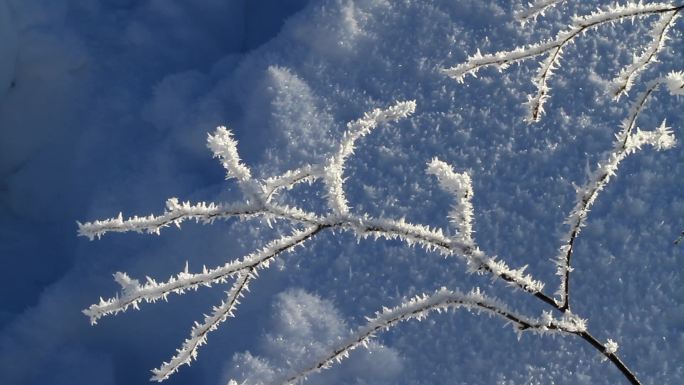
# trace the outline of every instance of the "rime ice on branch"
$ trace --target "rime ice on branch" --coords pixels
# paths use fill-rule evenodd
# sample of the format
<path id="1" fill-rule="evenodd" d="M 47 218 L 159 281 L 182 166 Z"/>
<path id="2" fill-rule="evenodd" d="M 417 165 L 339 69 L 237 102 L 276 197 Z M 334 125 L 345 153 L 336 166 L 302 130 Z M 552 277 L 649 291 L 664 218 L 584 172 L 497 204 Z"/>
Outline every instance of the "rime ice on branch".
<path id="1" fill-rule="evenodd" d="M 562 245 L 556 258 L 557 270 L 556 274 L 560 277 L 560 285 L 556 294 L 561 298 L 557 302 L 562 310 L 569 309 L 569 281 L 571 270 L 571 259 L 574 249 L 574 244 L 581 230 L 585 226 L 587 217 L 591 207 L 600 193 L 609 182 L 611 177 L 615 176 L 619 165 L 626 157 L 640 150 L 642 146 L 649 145 L 659 151 L 672 148 L 675 144 L 674 134 L 664 121 L 659 127 L 651 131 L 641 131 L 636 125 L 637 119 L 643 110 L 650 95 L 663 83 L 676 82 L 677 72 L 658 79 L 649 83 L 645 91 L 640 94 L 633 103 L 627 118 L 623 120 L 620 131 L 616 136 L 613 150 L 605 154 L 585 185 L 577 189 L 577 196 L 575 206 L 565 221 L 570 228 L 562 240 Z"/>
<path id="2" fill-rule="evenodd" d="M 665 3 L 652 3 L 646 4 L 639 2 L 609 7 L 605 10 L 596 11 L 588 15 L 573 17 L 571 26 L 566 30 L 559 32 L 553 39 L 512 50 L 483 55 L 478 51 L 467 59 L 465 63 L 443 70 L 446 75 L 460 82 L 469 74 L 475 76 L 478 70 L 484 67 L 493 66 L 501 70 L 505 69 L 511 64 L 546 54 L 533 80 L 537 92 L 528 99 L 529 113 L 525 120 L 531 123 L 539 120 L 544 111 L 544 103 L 548 99 L 550 90 L 548 83 L 554 70 L 558 68 L 561 56 L 565 47 L 571 43 L 579 36 L 588 30 L 601 25 L 639 17 L 656 16 L 661 17 L 651 28 L 652 42 L 642 54 L 634 59 L 633 63 L 621 71 L 610 87 L 610 91 L 616 98 L 630 90 L 636 77 L 651 63 L 655 61 L 658 53 L 664 47 L 669 29 L 673 25 L 684 5 L 676 5 Z M 524 21 L 539 14 L 547 8 L 559 2 L 551 0 L 540 0 L 519 16 Z"/>
<path id="3" fill-rule="evenodd" d="M 429 163 L 428 173 L 437 176 L 440 186 L 455 196 L 456 200 L 449 215 L 458 233 L 453 237 L 444 236 L 442 230 L 396 220 L 351 214 L 346 202 L 343 173 L 345 160 L 353 153 L 355 141 L 369 133 L 380 123 L 398 120 L 412 114 L 415 109 L 415 102 L 402 102 L 384 110 L 378 109 L 366 114 L 363 118 L 349 124 L 337 151 L 323 164 L 308 165 L 262 181 L 253 178 L 250 169 L 241 162 L 231 133 L 225 127 L 219 127 L 214 135 L 209 136 L 208 145 L 226 170 L 228 177 L 237 179 L 247 201 L 243 203 L 200 203 L 181 202 L 176 198 L 170 198 L 166 203 L 166 210 L 162 214 L 124 219 L 120 213 L 116 218 L 79 224 L 79 234 L 90 239 L 98 238 L 109 232 L 143 232 L 158 234 L 163 228 L 189 220 L 209 224 L 218 219 L 241 218 L 280 219 L 292 223 L 294 233 L 271 242 L 261 249 L 244 257 L 214 268 L 206 268 L 196 273 L 185 270 L 161 282 L 148 277 L 144 284 L 122 272 L 115 273 L 115 279 L 121 286 L 121 293 L 92 305 L 84 311 L 94 325 L 102 317 L 125 311 L 131 307 L 138 309 L 141 304 L 165 300 L 172 294 L 182 294 L 189 290 L 196 290 L 203 286 L 233 282 L 232 289 L 227 292 L 227 298 L 199 323 L 193 327 L 190 336 L 172 359 L 153 371 L 153 380 L 163 380 L 196 357 L 198 348 L 206 342 L 207 334 L 233 314 L 250 281 L 255 279 L 258 270 L 268 267 L 271 261 L 285 251 L 290 251 L 323 230 L 336 228 L 353 232 L 360 238 L 370 236 L 389 239 L 400 238 L 408 244 L 416 244 L 441 254 L 458 256 L 466 262 L 471 271 L 486 272 L 514 287 L 542 297 L 543 284 L 524 273 L 524 269 L 512 269 L 504 262 L 488 256 L 476 247 L 472 238 L 472 187 L 469 175 L 456 173 L 445 163 L 436 159 Z M 290 188 L 295 184 L 322 178 L 325 184 L 329 213 L 316 213 L 272 203 L 271 198 L 279 192 Z"/>
<path id="4" fill-rule="evenodd" d="M 477 288 L 466 294 L 443 288 L 430 295 L 419 295 L 393 308 L 384 308 L 373 317 L 367 319 L 367 324 L 357 329 L 346 339 L 332 349 L 329 355 L 322 357 L 312 365 L 299 371 L 280 383 L 286 385 L 299 383 L 311 374 L 318 372 L 344 360 L 355 349 L 362 346 L 367 347 L 370 340 L 382 331 L 388 330 L 403 321 L 415 319 L 419 321 L 428 317 L 430 313 L 454 310 L 461 308 L 467 309 L 477 314 L 483 313 L 493 317 L 499 317 L 512 326 L 517 333 L 530 332 L 539 334 L 554 333 L 567 333 L 576 334 L 586 331 L 586 321 L 567 313 L 560 319 L 554 319 L 550 314 L 545 312 L 538 318 L 531 318 L 511 310 L 503 303 L 496 299 L 487 297 Z M 238 382 L 232 380 L 229 384 Z"/>
<path id="5" fill-rule="evenodd" d="M 436 176 L 442 189 L 454 195 L 456 199 L 456 203 L 452 207 L 449 216 L 452 223 L 456 228 L 458 233 L 456 237 L 454 237 L 455 241 L 468 245 L 474 245 L 472 234 L 473 207 L 471 202 L 473 194 L 472 183 L 469 175 L 466 173 L 459 174 L 454 172 L 450 165 L 435 158 L 428 164 L 427 173 Z"/>
<path id="6" fill-rule="evenodd" d="M 324 230 L 337 230 L 350 232 L 360 238 L 400 239 L 408 245 L 418 245 L 431 252 L 461 258 L 469 272 L 487 275 L 520 292 L 529 294 L 561 314 L 557 318 L 547 311 L 534 318 L 512 310 L 502 302 L 488 297 L 477 289 L 467 294 L 444 288 L 430 295 L 418 296 L 390 309 L 385 308 L 316 362 L 285 379 L 284 383 L 296 382 L 345 358 L 354 349 L 365 344 L 378 333 L 409 319 L 421 319 L 436 311 L 463 308 L 497 317 L 512 325 L 517 333 L 528 331 L 540 334 L 552 332 L 580 337 L 613 363 L 633 385 L 641 383 L 617 355 L 617 343 L 609 338 L 604 344 L 587 331 L 586 321 L 569 311 L 569 281 L 574 243 L 585 223 L 590 208 L 624 159 L 646 144 L 660 150 L 674 146 L 674 135 L 664 122 L 660 127 L 646 131 L 639 130 L 636 122 L 649 97 L 662 84 L 673 95 L 684 95 L 684 72 L 673 72 L 648 84 L 645 91 L 637 97 L 628 116 L 623 122 L 612 151 L 607 152 L 585 185 L 578 190 L 575 207 L 566 220 L 569 230 L 555 259 L 560 277 L 559 299 L 543 293 L 544 284 L 525 272 L 525 268 L 511 268 L 503 261 L 490 256 L 480 249 L 473 238 L 473 189 L 470 175 L 456 171 L 448 164 L 436 158 L 427 163 L 426 173 L 436 177 L 439 186 L 454 197 L 453 205 L 447 210 L 452 231 L 409 222 L 354 213 L 350 210 L 345 192 L 345 163 L 354 152 L 355 143 L 382 123 L 393 122 L 410 116 L 415 110 L 415 102 L 400 102 L 386 109 L 377 109 L 350 123 L 335 152 L 319 164 L 310 164 L 263 179 L 255 178 L 249 168 L 240 160 L 237 143 L 227 128 L 219 127 L 208 138 L 208 146 L 225 169 L 228 179 L 235 179 L 244 196 L 243 201 L 231 203 L 182 202 L 175 198 L 167 199 L 165 211 L 158 215 L 124 218 L 122 213 L 113 218 L 79 224 L 79 234 L 93 240 L 111 232 L 143 232 L 155 234 L 172 225 L 179 227 L 186 219 L 209 225 L 218 219 L 255 219 L 268 223 L 277 219 L 292 226 L 290 234 L 270 242 L 260 249 L 216 267 L 190 273 L 187 263 L 184 270 L 162 282 L 147 276 L 144 284 L 122 272 L 113 274 L 122 291 L 108 299 L 103 299 L 83 311 L 93 324 L 103 317 L 168 298 L 172 294 L 179 294 L 216 284 L 230 284 L 225 299 L 193 326 L 189 336 L 171 359 L 153 371 L 152 380 L 162 381 L 196 358 L 199 347 L 206 343 L 208 334 L 234 314 L 250 283 L 258 278 L 258 273 L 284 252 L 290 252 Z M 683 7 L 659 3 L 616 6 L 581 17 L 574 18 L 572 27 L 547 42 L 492 55 L 477 54 L 466 63 L 444 71 L 461 82 L 466 74 L 474 74 L 481 67 L 492 65 L 504 68 L 513 62 L 548 54 L 535 79 L 538 92 L 530 101 L 530 120 L 538 120 L 549 92 L 547 83 L 564 47 L 585 30 L 609 22 L 650 15 L 660 15 L 651 32 L 653 40 L 646 50 L 618 75 L 613 87 L 616 96 L 626 93 L 644 67 L 653 62 L 667 39 L 668 30 Z M 273 198 L 300 183 L 322 181 L 327 207 L 319 213 L 277 203 Z M 518 15 L 521 20 L 530 20 L 564 0 L 539 0 L 527 12 Z"/>
<path id="7" fill-rule="evenodd" d="M 322 164 L 307 165 L 261 181 L 254 178 L 249 168 L 241 162 L 237 149 L 237 143 L 225 127 L 219 127 L 208 139 L 208 146 L 227 171 L 227 177 L 236 179 L 247 200 L 242 203 L 200 203 L 181 202 L 176 198 L 167 199 L 166 209 L 162 214 L 124 219 L 121 214 L 114 218 L 79 224 L 79 234 L 92 240 L 110 232 L 143 232 L 158 234 L 163 228 L 189 220 L 209 224 L 218 219 L 241 218 L 259 218 L 266 221 L 277 219 L 291 222 L 294 233 L 271 242 L 261 249 L 244 257 L 214 268 L 206 268 L 196 273 L 185 270 L 161 282 L 149 277 L 142 283 L 121 272 L 115 273 L 115 281 L 121 285 L 121 292 L 112 298 L 104 299 L 83 311 L 94 325 L 101 317 L 122 312 L 131 307 L 138 309 L 141 304 L 165 300 L 172 294 L 182 294 L 189 290 L 196 290 L 203 286 L 233 282 L 225 300 L 219 305 L 200 323 L 195 324 L 189 337 L 171 360 L 153 371 L 153 380 L 162 381 L 196 357 L 198 348 L 206 342 L 207 334 L 233 314 L 250 281 L 256 279 L 258 270 L 268 267 L 271 261 L 285 251 L 290 251 L 323 230 L 335 228 L 353 232 L 360 238 L 371 236 L 376 238 L 401 239 L 410 245 L 417 244 L 428 250 L 461 257 L 472 271 L 486 272 L 514 287 L 542 297 L 543 284 L 524 273 L 524 269 L 513 269 L 503 262 L 486 255 L 476 247 L 472 238 L 472 187 L 469 175 L 455 173 L 447 164 L 435 159 L 429 164 L 428 173 L 436 175 L 441 187 L 455 195 L 456 201 L 449 215 L 458 233 L 452 237 L 445 236 L 442 230 L 396 220 L 352 214 L 346 202 L 343 172 L 346 159 L 353 153 L 355 142 L 372 131 L 379 123 L 395 121 L 410 115 L 415 111 L 415 102 L 401 102 L 385 110 L 377 109 L 350 123 L 336 152 Z M 324 180 L 329 212 L 320 213 L 308 212 L 298 208 L 283 206 L 272 202 L 273 196 L 303 181 Z"/>

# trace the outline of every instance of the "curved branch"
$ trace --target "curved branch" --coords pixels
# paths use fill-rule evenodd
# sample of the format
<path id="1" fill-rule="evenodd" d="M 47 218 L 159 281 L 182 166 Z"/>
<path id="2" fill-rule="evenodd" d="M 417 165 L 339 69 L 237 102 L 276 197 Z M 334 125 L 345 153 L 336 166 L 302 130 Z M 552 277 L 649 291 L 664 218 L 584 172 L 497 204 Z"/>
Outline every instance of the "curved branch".
<path id="1" fill-rule="evenodd" d="M 512 311 L 496 299 L 487 297 L 476 289 L 467 294 L 443 288 L 431 295 L 420 295 L 399 306 L 376 313 L 375 317 L 369 318 L 367 324 L 357 329 L 352 335 L 332 349 L 330 353 L 320 358 L 314 363 L 281 381 L 280 385 L 292 385 L 300 382 L 310 375 L 331 367 L 334 363 L 338 363 L 349 357 L 350 353 L 358 347 L 367 347 L 369 342 L 380 332 L 388 330 L 402 322 L 414 319 L 421 320 L 427 318 L 431 313 L 463 308 L 501 318 L 513 327 L 517 333 L 530 332 L 541 335 L 552 333 L 563 333 L 576 335 L 586 341 L 615 366 L 632 385 L 642 385 L 638 379 L 617 354 L 617 344 L 610 340 L 604 345 L 587 330 L 585 320 L 568 313 L 563 314 L 564 318 L 555 319 L 548 313 L 543 313 L 540 318 L 530 318 Z"/>
<path id="2" fill-rule="evenodd" d="M 376 109 L 367 113 L 360 119 L 347 124 L 347 129 L 337 151 L 328 161 L 324 167 L 324 172 L 323 179 L 325 183 L 327 191 L 326 195 L 329 207 L 336 215 L 343 216 L 348 214 L 349 210 L 343 186 L 343 177 L 344 165 L 347 157 L 353 153 L 355 144 L 357 140 L 370 133 L 379 123 L 390 121 L 395 121 L 407 117 L 415 112 L 416 105 L 415 101 L 409 101 L 405 102 L 400 102 L 386 109 Z"/>
<path id="3" fill-rule="evenodd" d="M 577 317 L 567 315 L 562 319 L 553 319 L 549 313 L 544 313 L 542 317 L 537 319 L 524 316 L 509 309 L 499 300 L 485 296 L 478 288 L 467 294 L 443 288 L 430 295 L 420 295 L 394 308 L 384 309 L 368 320 L 367 324 L 359 328 L 348 338 L 339 344 L 327 355 L 319 359 L 313 364 L 290 376 L 282 382 L 283 385 L 298 383 L 309 375 L 330 367 L 333 363 L 342 361 L 349 356 L 350 352 L 361 346 L 366 346 L 371 339 L 379 332 L 390 329 L 403 321 L 414 319 L 421 320 L 427 318 L 431 313 L 463 308 L 501 318 L 514 327 L 517 333 L 530 331 L 539 334 L 543 334 L 555 332 L 578 333 L 585 331 L 586 327 L 585 321 Z"/>

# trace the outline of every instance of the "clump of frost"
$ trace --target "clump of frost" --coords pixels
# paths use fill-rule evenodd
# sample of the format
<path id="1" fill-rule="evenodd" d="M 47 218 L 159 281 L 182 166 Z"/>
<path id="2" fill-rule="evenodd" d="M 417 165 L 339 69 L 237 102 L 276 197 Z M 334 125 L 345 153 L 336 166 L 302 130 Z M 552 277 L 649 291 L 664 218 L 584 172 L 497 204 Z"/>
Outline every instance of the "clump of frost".
<path id="1" fill-rule="evenodd" d="M 619 346 L 616 342 L 611 339 L 608 339 L 606 343 L 604 345 L 606 354 L 615 354 L 617 351 Z"/>
<path id="2" fill-rule="evenodd" d="M 668 74 L 665 78 L 665 83 L 668 90 L 672 95 L 684 95 L 684 71 L 679 71 L 677 72 L 672 72 Z"/>

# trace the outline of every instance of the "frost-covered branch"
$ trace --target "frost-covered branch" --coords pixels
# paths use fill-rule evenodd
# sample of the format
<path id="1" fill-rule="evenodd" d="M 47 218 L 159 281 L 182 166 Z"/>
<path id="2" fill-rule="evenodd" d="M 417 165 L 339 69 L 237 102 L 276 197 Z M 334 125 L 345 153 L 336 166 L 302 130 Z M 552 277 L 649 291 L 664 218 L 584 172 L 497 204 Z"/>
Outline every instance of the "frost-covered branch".
<path id="1" fill-rule="evenodd" d="M 659 151 L 671 148 L 675 145 L 675 140 L 672 130 L 663 123 L 653 131 L 642 131 L 636 127 L 636 122 L 649 97 L 662 83 L 667 81 L 669 76 L 665 78 L 660 78 L 650 83 L 647 88 L 633 103 L 628 116 L 622 123 L 621 129 L 616 138 L 613 149 L 605 155 L 594 172 L 590 176 L 588 182 L 577 190 L 577 197 L 575 206 L 565 221 L 565 224 L 569 225 L 569 231 L 563 238 L 560 252 L 556 258 L 557 270 L 556 274 L 562 279 L 557 293 L 560 297 L 558 303 L 562 310 L 569 309 L 569 279 L 571 271 L 571 259 L 574 249 L 575 242 L 581 230 L 585 226 L 587 217 L 591 207 L 600 193 L 609 182 L 611 177 L 615 176 L 620 162 L 630 155 L 641 149 L 642 145 L 650 145 Z"/>
<path id="2" fill-rule="evenodd" d="M 101 299 L 98 304 L 94 304 L 82 312 L 90 318 L 91 323 L 95 324 L 101 317 L 125 311 L 130 307 L 138 309 L 141 302 L 153 303 L 159 300 L 167 300 L 168 294 L 183 294 L 188 290 L 196 290 L 201 286 L 210 286 L 216 283 L 224 283 L 229 279 L 240 272 L 248 269 L 256 271 L 261 268 L 267 268 L 272 260 L 281 253 L 301 244 L 322 230 L 323 226 L 314 226 L 271 242 L 258 251 L 248 255 L 239 260 L 232 261 L 222 266 L 212 269 L 203 268 L 202 273 L 189 273 L 187 263 L 185 270 L 170 278 L 165 282 L 158 283 L 153 279 L 148 277 L 146 283 L 142 284 L 137 280 L 131 278 L 125 273 L 119 272 L 114 275 L 117 282 L 121 287 L 121 294 L 109 299 Z"/>
<path id="3" fill-rule="evenodd" d="M 287 170 L 284 174 L 266 179 L 263 185 L 263 192 L 267 201 L 280 190 L 293 188 L 296 184 L 307 182 L 312 182 L 319 178 L 323 175 L 323 170 L 318 166 L 307 165 L 303 167 L 295 170 Z"/>
<path id="4" fill-rule="evenodd" d="M 526 119 L 530 123 L 538 121 L 543 113 L 544 102 L 548 99 L 550 90 L 548 82 L 558 65 L 564 48 L 580 35 L 588 30 L 601 25 L 639 17 L 664 14 L 660 22 L 655 25 L 651 33 L 654 37 L 654 41 L 642 56 L 618 76 L 617 84 L 624 84 L 624 91 L 628 90 L 634 78 L 644 67 L 654 60 L 657 53 L 662 48 L 667 36 L 668 27 L 672 24 L 679 12 L 684 9 L 684 5 L 677 6 L 666 3 L 651 3 L 645 4 L 640 2 L 623 5 L 615 5 L 603 10 L 597 11 L 585 16 L 574 17 L 571 26 L 566 30 L 559 32 L 553 39 L 508 51 L 504 51 L 491 54 L 482 55 L 479 50 L 462 64 L 443 70 L 446 75 L 462 83 L 466 75 L 470 74 L 475 76 L 478 70 L 484 67 L 493 66 L 501 70 L 506 69 L 510 64 L 542 55 L 547 55 L 545 59 L 541 61 L 540 66 L 533 80 L 537 92 L 526 103 L 529 107 L 529 113 Z M 612 88 L 616 92 L 623 87 L 619 85 Z M 541 6 L 547 2 L 539 2 Z"/>
<path id="5" fill-rule="evenodd" d="M 453 238 L 457 241 L 467 245 L 475 245 L 472 236 L 473 228 L 472 224 L 473 216 L 473 207 L 472 202 L 473 190 L 470 176 L 466 173 L 459 174 L 454 172 L 452 168 L 444 162 L 434 158 L 428 165 L 427 172 L 432 175 L 436 176 L 442 189 L 454 195 L 456 200 L 449 214 L 452 224 L 456 227 L 458 234 Z"/>
<path id="6" fill-rule="evenodd" d="M 221 204 L 200 202 L 194 205 L 189 202 L 181 202 L 176 198 L 171 198 L 166 201 L 166 211 L 158 216 L 152 215 L 141 217 L 136 216 L 124 219 L 121 212 L 117 217 L 85 223 L 78 222 L 78 235 L 87 237 L 91 240 L 98 238 L 109 232 L 131 232 L 159 234 L 162 228 L 173 225 L 180 227 L 181 223 L 187 220 L 193 220 L 207 224 L 211 224 L 217 219 L 224 219 L 234 217 L 246 217 L 260 213 L 259 208 L 252 204 L 233 204 L 229 205 Z"/>
<path id="7" fill-rule="evenodd" d="M 485 296 L 478 288 L 466 294 L 443 288 L 430 295 L 419 295 L 394 308 L 385 308 L 372 318 L 368 318 L 368 323 L 358 329 L 349 337 L 336 346 L 330 349 L 330 353 L 320 358 L 312 365 L 288 377 L 282 384 L 295 384 L 301 381 L 311 374 L 318 372 L 344 360 L 356 348 L 367 345 L 378 333 L 388 330 L 402 322 L 415 319 L 420 321 L 428 317 L 431 313 L 463 308 L 478 313 L 482 313 L 500 318 L 513 327 L 517 333 L 530 332 L 541 334 L 560 332 L 576 334 L 586 331 L 586 321 L 571 314 L 566 314 L 560 319 L 553 318 L 550 313 L 544 313 L 540 318 L 531 318 L 511 310 L 499 300 Z"/>
<path id="8" fill-rule="evenodd" d="M 153 374 L 150 380 L 161 382 L 177 371 L 181 365 L 188 364 L 197 357 L 197 349 L 206 343 L 208 333 L 215 330 L 219 324 L 223 322 L 229 317 L 234 317 L 234 312 L 239 302 L 239 298 L 244 296 L 244 291 L 248 290 L 248 282 L 255 277 L 256 271 L 254 268 L 246 268 L 238 272 L 236 281 L 232 287 L 227 293 L 227 299 L 221 302 L 219 306 L 213 307 L 211 315 L 205 315 L 204 319 L 202 323 L 195 322 L 190 334 L 190 338 L 186 339 L 181 348 L 177 350 L 177 354 L 171 358 L 168 362 L 164 362 L 159 368 L 152 370 Z"/>
<path id="9" fill-rule="evenodd" d="M 233 133 L 224 126 L 218 126 L 214 135 L 208 135 L 208 147 L 212 150 L 214 157 L 220 159 L 221 163 L 227 172 L 226 179 L 236 178 L 243 192 L 248 198 L 258 199 L 258 191 L 253 181 L 250 169 L 242 163 L 237 150 L 237 141 L 233 140 Z"/>
<path id="10" fill-rule="evenodd" d="M 364 117 L 347 125 L 347 129 L 337 151 L 328 161 L 325 167 L 324 174 L 324 179 L 327 190 L 327 197 L 329 206 L 335 214 L 343 216 L 349 213 L 347 202 L 343 187 L 343 177 L 344 165 L 347 157 L 353 153 L 355 144 L 357 140 L 366 135 L 379 124 L 386 121 L 395 121 L 406 117 L 412 114 L 415 110 L 416 105 L 414 100 L 406 102 L 401 102 L 385 110 L 377 109 L 365 114 Z"/>
<path id="11" fill-rule="evenodd" d="M 670 28 L 679 15 L 679 9 L 663 14 L 660 18 L 653 26 L 650 33 L 653 40 L 646 50 L 640 56 L 635 56 L 632 64 L 622 69 L 616 78 L 614 79 L 609 91 L 616 99 L 625 94 L 631 89 L 636 78 L 649 64 L 656 61 L 657 54 L 664 48 L 664 44 L 668 39 L 667 35 Z"/>

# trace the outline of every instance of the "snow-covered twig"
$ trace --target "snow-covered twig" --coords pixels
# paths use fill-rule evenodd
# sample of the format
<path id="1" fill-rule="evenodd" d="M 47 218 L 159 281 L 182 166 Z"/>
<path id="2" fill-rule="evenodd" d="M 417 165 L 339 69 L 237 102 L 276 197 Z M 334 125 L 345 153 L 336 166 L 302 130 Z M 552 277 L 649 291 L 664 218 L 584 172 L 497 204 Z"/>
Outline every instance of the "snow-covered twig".
<path id="1" fill-rule="evenodd" d="M 252 204 L 233 204 L 229 205 L 201 202 L 194 204 L 187 202 L 182 203 L 176 198 L 171 198 L 166 201 L 166 211 L 158 216 L 152 215 L 141 217 L 135 216 L 124 220 L 122 213 L 113 218 L 84 223 L 77 222 L 78 226 L 78 235 L 87 237 L 92 240 L 110 232 L 131 232 L 159 234 L 162 228 L 174 225 L 179 227 L 182 222 L 189 220 L 210 224 L 217 219 L 222 219 L 234 217 L 245 217 L 254 215 L 260 212 L 259 208 Z"/>
<path id="2" fill-rule="evenodd" d="M 667 27 L 671 25 L 676 16 L 684 7 L 666 3 L 630 3 L 626 5 L 616 5 L 609 7 L 605 10 L 597 11 L 585 16 L 574 17 L 571 26 L 566 30 L 559 32 L 553 39 L 508 51 L 499 52 L 492 54 L 482 55 L 479 50 L 464 63 L 450 68 L 444 69 L 442 73 L 462 83 L 467 73 L 475 76 L 478 70 L 484 67 L 493 66 L 503 70 L 513 63 L 543 55 L 548 55 L 541 63 L 533 82 L 537 91 L 526 103 L 529 107 L 529 113 L 526 119 L 530 123 L 538 121 L 543 113 L 543 106 L 549 95 L 549 89 L 548 82 L 559 62 L 564 48 L 580 35 L 592 28 L 605 24 L 645 16 L 665 14 L 661 23 L 656 23 L 652 35 L 656 36 L 656 40 L 643 56 L 635 61 L 618 79 L 626 78 L 627 84 L 649 63 L 654 60 L 656 54 L 662 47 L 667 35 Z"/>
<path id="3" fill-rule="evenodd" d="M 280 190 L 285 189 L 290 189 L 297 184 L 307 182 L 312 182 L 319 178 L 323 175 L 323 170 L 319 166 L 306 165 L 306 166 L 293 170 L 287 170 L 284 174 L 266 179 L 263 184 L 263 192 L 267 201 Z"/>
<path id="4" fill-rule="evenodd" d="M 268 267 L 270 262 L 283 251 L 287 251 L 309 239 L 322 230 L 324 226 L 312 226 L 301 231 L 297 231 L 293 234 L 271 242 L 258 251 L 248 255 L 239 260 L 232 261 L 222 266 L 212 269 L 203 268 L 202 273 L 189 273 L 187 263 L 185 270 L 170 278 L 165 282 L 159 283 L 148 277 L 146 283 L 140 284 L 138 280 L 132 279 L 125 273 L 119 272 L 115 274 L 115 279 L 122 287 L 121 295 L 108 299 L 101 299 L 99 303 L 91 306 L 82 312 L 89 317 L 92 324 L 96 323 L 100 317 L 125 311 L 130 307 L 138 309 L 141 302 L 153 303 L 161 299 L 166 300 L 169 294 L 183 294 L 188 290 L 196 290 L 201 286 L 210 286 L 215 283 L 223 283 L 236 274 L 247 269 L 255 270 Z"/>
<path id="5" fill-rule="evenodd" d="M 258 191 L 255 186 L 252 177 L 250 169 L 242 163 L 237 150 L 237 141 L 233 140 L 233 133 L 224 126 L 218 126 L 214 135 L 209 135 L 207 140 L 208 146 L 212 151 L 215 158 L 221 159 L 221 163 L 227 172 L 226 179 L 236 178 L 243 192 L 246 196 L 254 199 L 258 199 Z"/>
<path id="6" fill-rule="evenodd" d="M 452 168 L 444 162 L 434 158 L 428 165 L 427 172 L 436 176 L 442 189 L 454 195 L 456 200 L 449 214 L 452 223 L 457 229 L 456 241 L 469 245 L 475 245 L 472 236 L 473 228 L 472 224 L 473 216 L 473 207 L 472 202 L 473 190 L 470 176 L 466 173 L 459 174 L 454 172 Z"/>
<path id="7" fill-rule="evenodd" d="M 227 293 L 227 299 L 218 306 L 213 307 L 211 316 L 206 314 L 202 323 L 195 322 L 190 334 L 190 338 L 186 339 L 181 348 L 177 350 L 177 354 L 171 358 L 168 362 L 164 362 L 159 368 L 152 370 L 153 374 L 151 380 L 161 382 L 177 371 L 181 365 L 188 364 L 197 357 L 197 349 L 206 343 L 208 333 L 215 330 L 219 324 L 223 322 L 229 317 L 234 317 L 234 312 L 239 302 L 239 298 L 244 296 L 244 291 L 248 290 L 248 283 L 255 276 L 256 272 L 254 268 L 246 268 L 238 272 L 236 281 L 232 287 Z"/>
<path id="8" fill-rule="evenodd" d="M 667 32 L 679 15 L 679 10 L 663 14 L 657 22 L 653 26 L 650 33 L 653 39 L 651 43 L 645 51 L 639 56 L 635 56 L 632 64 L 622 69 L 611 85 L 609 92 L 617 99 L 622 95 L 627 93 L 631 89 L 636 78 L 649 64 L 656 61 L 657 55 L 663 48 L 665 43 L 668 39 Z"/>
<path id="9" fill-rule="evenodd" d="M 614 147 L 610 152 L 606 153 L 596 169 L 590 176 L 588 182 L 577 190 L 577 197 L 575 206 L 565 221 L 569 228 L 568 233 L 564 236 L 560 252 L 556 258 L 557 274 L 561 280 L 557 294 L 561 299 L 557 301 L 562 311 L 569 308 L 569 279 L 571 271 L 571 259 L 574 249 L 574 244 L 581 230 L 585 225 L 589 211 L 599 194 L 609 182 L 611 177 L 615 176 L 619 165 L 627 156 L 636 152 L 644 145 L 649 145 L 658 150 L 671 149 L 675 143 L 673 132 L 664 123 L 653 131 L 642 131 L 636 127 L 637 118 L 645 106 L 650 95 L 667 79 L 660 78 L 650 82 L 646 90 L 642 92 L 632 105 L 629 115 L 622 123 L 620 132 L 616 136 Z"/>
<path id="10" fill-rule="evenodd" d="M 348 156 L 352 154 L 354 150 L 355 142 L 362 137 L 366 135 L 379 124 L 386 121 L 395 121 L 406 117 L 414 113 L 416 105 L 414 100 L 406 102 L 400 102 L 385 110 L 377 109 L 365 114 L 364 117 L 347 125 L 347 129 L 337 151 L 328 161 L 325 167 L 324 178 L 327 190 L 327 197 L 329 206 L 335 214 L 343 216 L 349 213 L 347 202 L 343 187 L 343 178 L 344 164 Z"/>

